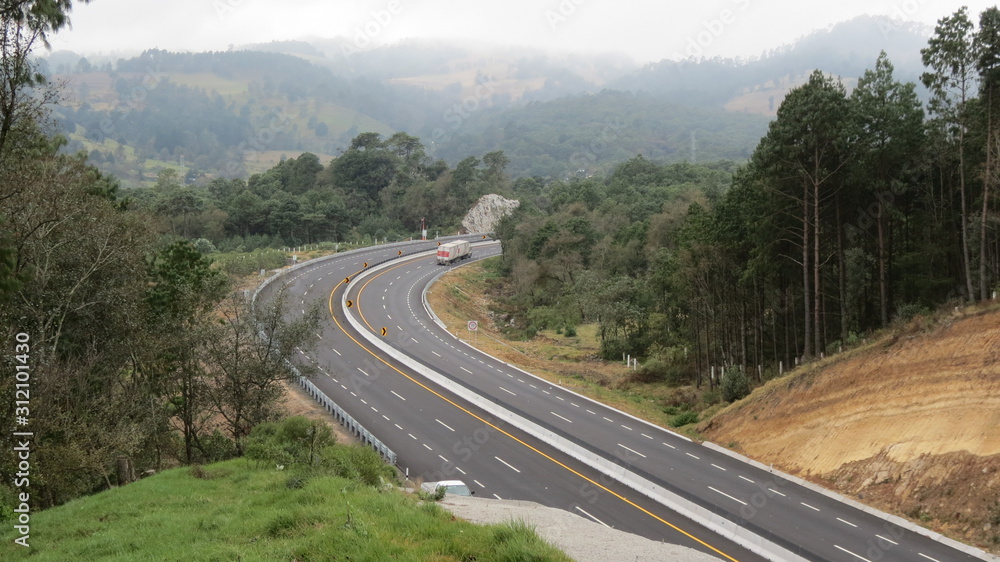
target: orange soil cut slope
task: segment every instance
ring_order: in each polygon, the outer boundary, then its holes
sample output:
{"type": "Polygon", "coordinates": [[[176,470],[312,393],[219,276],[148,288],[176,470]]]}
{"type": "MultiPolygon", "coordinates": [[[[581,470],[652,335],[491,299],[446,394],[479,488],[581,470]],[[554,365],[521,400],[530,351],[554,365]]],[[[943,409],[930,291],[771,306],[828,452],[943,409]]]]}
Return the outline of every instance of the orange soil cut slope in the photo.
{"type": "Polygon", "coordinates": [[[707,437],[722,442],[736,441],[744,451],[763,462],[779,462],[791,471],[817,475],[828,473],[849,462],[866,459],[885,452],[892,461],[906,462],[921,455],[966,451],[978,456],[1000,454],[1000,314],[990,313],[961,320],[939,328],[930,334],[901,338],[893,344],[836,363],[820,371],[765,387],[749,399],[713,419],[704,432],[707,437]]]}
{"type": "Polygon", "coordinates": [[[1000,482],[1000,313],[991,312],[949,321],[928,333],[898,337],[812,371],[773,381],[701,426],[705,438],[735,447],[756,460],[830,485],[884,509],[903,514],[981,545],[995,548],[999,529],[992,521],[1000,518],[1000,503],[996,503],[1000,482]]]}

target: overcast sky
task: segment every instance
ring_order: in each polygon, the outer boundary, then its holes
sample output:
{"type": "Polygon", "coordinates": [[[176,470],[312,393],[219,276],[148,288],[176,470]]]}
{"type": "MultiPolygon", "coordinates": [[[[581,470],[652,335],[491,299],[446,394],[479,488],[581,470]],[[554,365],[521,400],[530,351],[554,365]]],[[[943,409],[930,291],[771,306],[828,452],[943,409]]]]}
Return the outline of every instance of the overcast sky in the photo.
{"type": "Polygon", "coordinates": [[[310,37],[347,37],[360,46],[388,44],[411,38],[479,41],[501,46],[526,46],[580,53],[597,52],[621,52],[640,62],[695,56],[749,57],[791,42],[808,33],[863,14],[883,15],[933,26],[936,21],[967,4],[975,20],[983,9],[996,3],[981,1],[960,2],[943,0],[711,0],[680,2],[645,0],[512,0],[501,1],[453,0],[127,0],[92,0],[90,4],[76,4],[71,15],[73,29],[61,32],[53,39],[53,50],[67,49],[82,53],[131,54],[150,48],[197,51],[226,50],[229,46],[310,37]]]}

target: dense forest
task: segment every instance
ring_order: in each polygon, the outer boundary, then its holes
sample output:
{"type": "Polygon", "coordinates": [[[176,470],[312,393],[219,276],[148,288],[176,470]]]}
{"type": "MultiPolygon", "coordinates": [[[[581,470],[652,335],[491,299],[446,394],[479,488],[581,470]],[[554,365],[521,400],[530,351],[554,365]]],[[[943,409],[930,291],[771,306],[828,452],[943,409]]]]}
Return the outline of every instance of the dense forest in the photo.
{"type": "Polygon", "coordinates": [[[755,378],[853,344],[869,332],[947,302],[958,304],[990,299],[997,285],[1000,250],[993,195],[997,187],[1000,135],[997,87],[1000,70],[1000,11],[993,7],[980,16],[978,30],[964,9],[942,20],[921,55],[927,69],[921,79],[932,95],[925,111],[916,94],[916,84],[897,81],[891,62],[883,52],[849,95],[838,80],[818,71],[787,96],[748,162],[730,175],[726,166],[659,165],[639,156],[620,165],[607,177],[549,183],[497,229],[505,247],[502,272],[512,280],[501,310],[518,330],[529,335],[541,328],[571,328],[582,322],[599,322],[603,356],[619,360],[624,353],[647,358],[645,374],[649,379],[714,384],[707,376],[713,366],[734,369],[755,378]]]}

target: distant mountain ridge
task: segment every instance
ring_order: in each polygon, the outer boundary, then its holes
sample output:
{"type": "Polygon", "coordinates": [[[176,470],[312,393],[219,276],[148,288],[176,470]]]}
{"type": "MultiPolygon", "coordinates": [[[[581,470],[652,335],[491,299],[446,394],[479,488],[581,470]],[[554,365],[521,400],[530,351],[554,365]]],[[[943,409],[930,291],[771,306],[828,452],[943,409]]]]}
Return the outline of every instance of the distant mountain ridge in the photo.
{"type": "Polygon", "coordinates": [[[294,156],[306,150],[331,159],[358,133],[371,130],[385,134],[402,130],[422,138],[432,155],[453,163],[467,156],[502,149],[510,154],[512,174],[551,177],[595,173],[637,153],[663,161],[747,158],[786,92],[816,68],[843,78],[849,87],[885,48],[903,80],[916,80],[922,70],[919,56],[929,31],[883,18],[861,17],[809,35],[792,44],[745,61],[728,59],[661,61],[638,68],[620,56],[555,56],[528,49],[507,49],[488,53],[460,46],[414,41],[368,50],[351,49],[348,39],[270,42],[224,52],[174,53],[153,49],[131,59],[88,59],[66,52],[52,53],[44,68],[73,86],[72,99],[57,115],[72,139],[70,149],[87,151],[104,170],[123,177],[128,185],[148,184],[160,167],[175,167],[190,178],[239,175],[267,169],[283,155],[294,156]],[[280,115],[281,127],[268,127],[280,115]]]}

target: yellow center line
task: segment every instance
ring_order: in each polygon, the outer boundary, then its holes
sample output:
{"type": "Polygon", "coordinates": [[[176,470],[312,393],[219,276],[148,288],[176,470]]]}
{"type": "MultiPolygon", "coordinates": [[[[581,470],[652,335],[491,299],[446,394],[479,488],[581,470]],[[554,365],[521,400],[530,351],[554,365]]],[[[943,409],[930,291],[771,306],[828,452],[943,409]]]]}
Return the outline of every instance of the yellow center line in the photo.
{"type": "MultiPolygon", "coordinates": [[[[341,331],[351,339],[355,344],[388,367],[430,393],[482,423],[546,459],[576,476],[606,492],[718,554],[734,562],[740,562],[734,558],[634,502],[601,484],[501,428],[431,388],[422,382],[405,373],[371,350],[346,331],[337,319],[333,309],[333,301],[336,291],[343,284],[338,284],[333,289],[328,300],[328,306],[331,317],[341,331]]],[[[403,263],[376,274],[359,289],[357,306],[359,314],[364,318],[360,311],[361,292],[374,278],[407,264],[403,263]]],[[[421,258],[414,258],[408,261],[415,261],[421,258]]],[[[371,330],[371,325],[365,322],[371,330]]]]}

